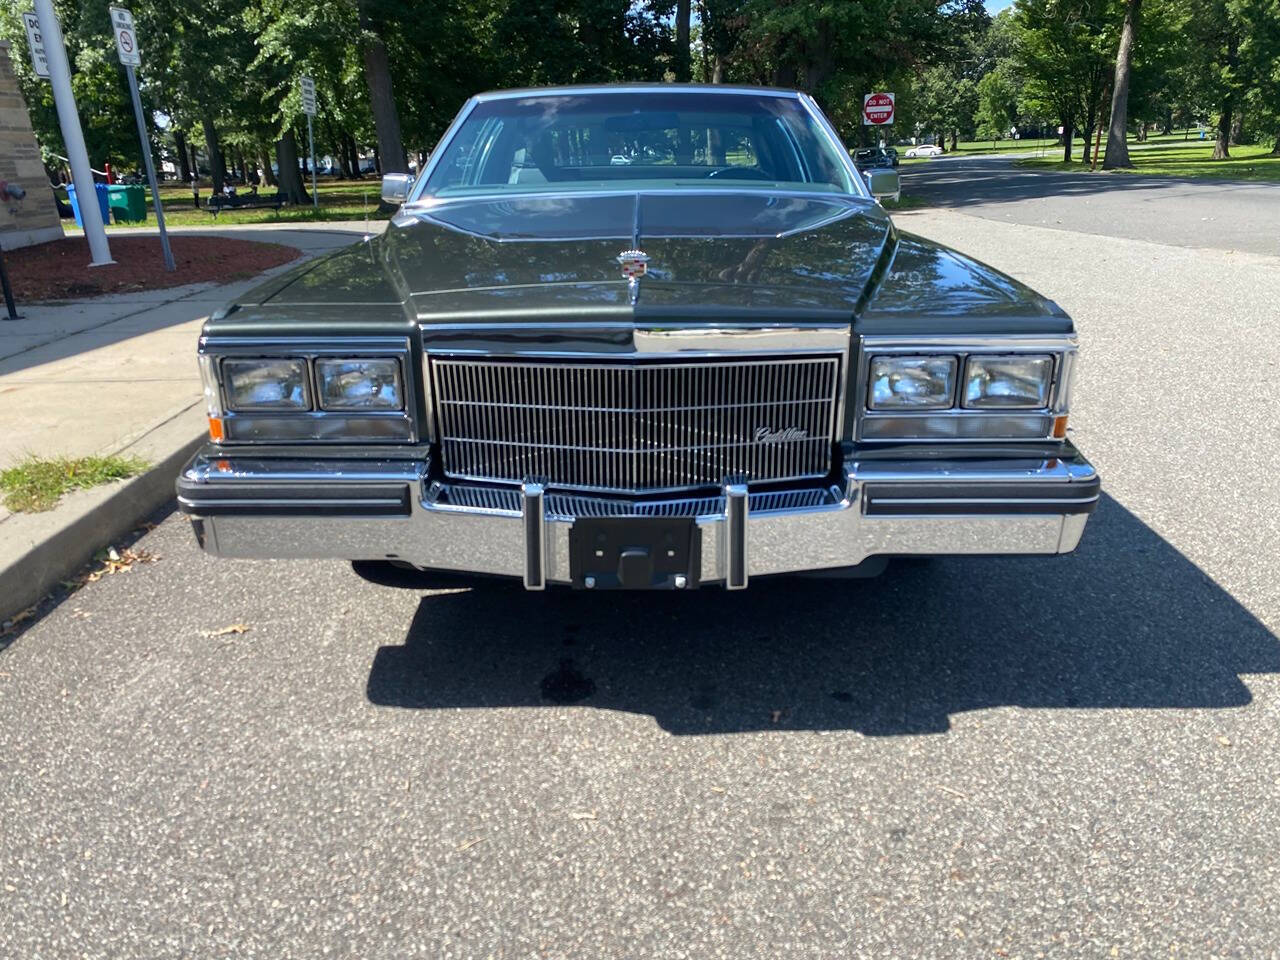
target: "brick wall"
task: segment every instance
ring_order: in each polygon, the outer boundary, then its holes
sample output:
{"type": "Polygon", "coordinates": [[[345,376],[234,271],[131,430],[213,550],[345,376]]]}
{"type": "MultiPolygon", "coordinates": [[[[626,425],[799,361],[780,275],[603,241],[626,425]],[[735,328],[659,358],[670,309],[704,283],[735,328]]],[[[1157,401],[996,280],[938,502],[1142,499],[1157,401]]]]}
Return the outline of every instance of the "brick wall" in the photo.
{"type": "Polygon", "coordinates": [[[0,199],[0,248],[11,249],[61,238],[63,234],[54,199],[31,126],[25,103],[12,67],[10,44],[0,40],[0,180],[12,181],[26,188],[27,196],[22,202],[0,199]]]}

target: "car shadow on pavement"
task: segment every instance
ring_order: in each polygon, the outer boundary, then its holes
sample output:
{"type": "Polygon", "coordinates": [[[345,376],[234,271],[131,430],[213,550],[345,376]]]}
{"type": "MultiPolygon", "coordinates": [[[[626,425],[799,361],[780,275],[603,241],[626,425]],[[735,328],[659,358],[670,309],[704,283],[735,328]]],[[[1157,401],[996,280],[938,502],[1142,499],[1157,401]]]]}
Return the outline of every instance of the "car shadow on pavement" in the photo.
{"type": "Polygon", "coordinates": [[[956,713],[985,708],[1224,708],[1246,706],[1252,697],[1239,675],[1280,671],[1280,639],[1182,554],[1117,502],[1105,496],[1077,554],[1056,558],[960,558],[899,561],[874,580],[760,579],[743,594],[710,589],[694,593],[588,594],[555,589],[538,595],[500,587],[423,596],[403,645],[379,648],[368,679],[367,698],[377,705],[416,709],[522,707],[571,703],[651,715],[664,730],[681,735],[766,730],[851,729],[873,736],[946,732],[956,713]]]}

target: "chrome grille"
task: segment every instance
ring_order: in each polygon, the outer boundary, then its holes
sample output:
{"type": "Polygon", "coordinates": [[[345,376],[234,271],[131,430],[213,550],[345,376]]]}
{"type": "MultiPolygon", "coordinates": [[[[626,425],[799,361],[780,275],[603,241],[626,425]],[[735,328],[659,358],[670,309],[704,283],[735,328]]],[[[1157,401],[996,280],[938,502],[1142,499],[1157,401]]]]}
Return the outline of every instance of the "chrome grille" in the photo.
{"type": "Polygon", "coordinates": [[[534,476],[560,488],[641,493],[722,483],[727,476],[742,475],[753,482],[822,477],[830,468],[840,364],[839,356],[687,362],[574,363],[485,360],[435,357],[431,359],[444,470],[452,478],[517,482],[534,476]]]}

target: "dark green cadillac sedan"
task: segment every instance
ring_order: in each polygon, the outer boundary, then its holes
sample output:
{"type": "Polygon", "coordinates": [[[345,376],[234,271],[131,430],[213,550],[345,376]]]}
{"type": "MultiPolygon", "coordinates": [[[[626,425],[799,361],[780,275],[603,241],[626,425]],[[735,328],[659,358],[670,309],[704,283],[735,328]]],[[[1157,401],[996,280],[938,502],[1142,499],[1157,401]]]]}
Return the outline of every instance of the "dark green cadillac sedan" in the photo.
{"type": "Polygon", "coordinates": [[[199,345],[211,440],[179,476],[178,501],[204,550],[225,557],[340,558],[462,574],[521,578],[526,588],[643,589],[745,588],[752,577],[801,572],[851,577],[878,572],[892,555],[1062,554],[1074,550],[1101,493],[1097,473],[1065,437],[1077,343],[1072,322],[1058,306],[980,262],[897,230],[875,198],[897,192],[896,172],[858,173],[830,124],[806,94],[717,86],[616,86],[509,91],[476,96],[460,112],[419,178],[386,177],[383,197],[402,205],[384,234],[278,277],[208,318],[199,345]]]}

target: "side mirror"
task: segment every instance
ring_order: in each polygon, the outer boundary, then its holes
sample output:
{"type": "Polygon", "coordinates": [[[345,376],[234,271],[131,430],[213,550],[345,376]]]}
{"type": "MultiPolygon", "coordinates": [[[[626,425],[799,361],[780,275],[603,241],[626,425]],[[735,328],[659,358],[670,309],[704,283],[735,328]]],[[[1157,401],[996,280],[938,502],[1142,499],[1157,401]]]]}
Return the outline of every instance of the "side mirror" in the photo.
{"type": "Polygon", "coordinates": [[[866,171],[865,176],[868,188],[873,197],[878,200],[888,198],[897,199],[900,194],[900,177],[897,171],[890,169],[877,168],[866,171]]]}
{"type": "Polygon", "coordinates": [[[384,175],[382,180],[381,197],[385,202],[397,205],[403,204],[407,199],[414,182],[414,178],[407,174],[394,173],[384,175]]]}

